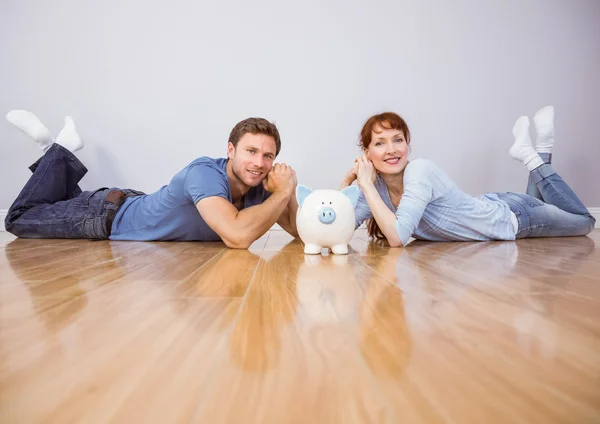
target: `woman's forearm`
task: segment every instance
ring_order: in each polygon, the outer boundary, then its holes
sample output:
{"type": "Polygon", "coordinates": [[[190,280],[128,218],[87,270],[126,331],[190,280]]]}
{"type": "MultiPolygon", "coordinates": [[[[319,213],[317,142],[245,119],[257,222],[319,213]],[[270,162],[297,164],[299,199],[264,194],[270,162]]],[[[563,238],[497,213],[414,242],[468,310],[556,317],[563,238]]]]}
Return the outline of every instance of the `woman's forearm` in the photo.
{"type": "Polygon", "coordinates": [[[394,212],[390,210],[384,202],[373,183],[361,188],[374,218],[391,247],[403,247],[402,243],[396,229],[396,216],[394,212]]]}

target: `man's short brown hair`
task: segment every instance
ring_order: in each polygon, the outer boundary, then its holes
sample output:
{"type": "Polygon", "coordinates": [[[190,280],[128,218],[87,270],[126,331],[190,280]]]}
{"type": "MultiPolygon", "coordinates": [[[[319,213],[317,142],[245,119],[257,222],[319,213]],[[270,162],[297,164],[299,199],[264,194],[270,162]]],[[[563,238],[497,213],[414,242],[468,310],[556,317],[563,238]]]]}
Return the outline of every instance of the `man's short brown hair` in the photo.
{"type": "Polygon", "coordinates": [[[263,118],[251,117],[237,123],[230,133],[229,140],[235,148],[242,136],[247,133],[256,134],[262,134],[270,136],[274,138],[276,146],[276,156],[278,155],[281,149],[281,142],[279,133],[277,127],[272,123],[263,118]]]}

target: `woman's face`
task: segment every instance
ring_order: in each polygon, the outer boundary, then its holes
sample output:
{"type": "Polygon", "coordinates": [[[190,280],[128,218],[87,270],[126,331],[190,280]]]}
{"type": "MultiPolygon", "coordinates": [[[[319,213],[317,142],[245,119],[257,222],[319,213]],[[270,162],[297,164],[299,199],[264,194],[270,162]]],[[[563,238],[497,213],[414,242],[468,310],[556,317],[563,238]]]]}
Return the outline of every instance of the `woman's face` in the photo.
{"type": "Polygon", "coordinates": [[[393,129],[386,129],[379,126],[374,126],[371,136],[371,142],[365,152],[377,171],[383,174],[399,174],[404,170],[408,162],[409,147],[404,134],[401,130],[393,129]]]}

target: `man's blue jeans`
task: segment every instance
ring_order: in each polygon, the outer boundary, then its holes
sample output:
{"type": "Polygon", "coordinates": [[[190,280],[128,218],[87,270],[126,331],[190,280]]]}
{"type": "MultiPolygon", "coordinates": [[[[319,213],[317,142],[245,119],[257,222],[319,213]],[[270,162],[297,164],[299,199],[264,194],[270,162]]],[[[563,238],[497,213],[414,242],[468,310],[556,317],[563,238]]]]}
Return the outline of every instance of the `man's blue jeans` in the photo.
{"type": "MultiPolygon", "coordinates": [[[[108,195],[120,189],[104,187],[94,191],[82,191],[78,185],[80,181],[87,172],[87,168],[68,150],[55,142],[40,159],[30,167],[32,175],[8,211],[5,221],[5,229],[19,238],[65,238],[102,240],[110,237],[110,216],[114,216],[121,203],[122,196],[115,202],[110,200],[114,197],[108,195]]],[[[143,194],[134,190],[120,190],[125,196],[143,194]]]]}

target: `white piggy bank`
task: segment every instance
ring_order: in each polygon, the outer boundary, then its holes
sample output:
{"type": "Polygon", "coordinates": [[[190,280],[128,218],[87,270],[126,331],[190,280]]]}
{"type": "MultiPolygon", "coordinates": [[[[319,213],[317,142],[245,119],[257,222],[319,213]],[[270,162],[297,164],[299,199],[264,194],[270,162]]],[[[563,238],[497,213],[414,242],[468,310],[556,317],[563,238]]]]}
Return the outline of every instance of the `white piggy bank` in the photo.
{"type": "Polygon", "coordinates": [[[355,230],[355,214],[354,209],[359,197],[360,191],[357,186],[349,186],[342,190],[320,189],[314,191],[307,186],[299,184],[296,189],[296,195],[299,206],[296,219],[298,233],[305,245],[304,254],[320,254],[322,248],[330,248],[334,254],[348,254],[348,244],[355,230]]]}

